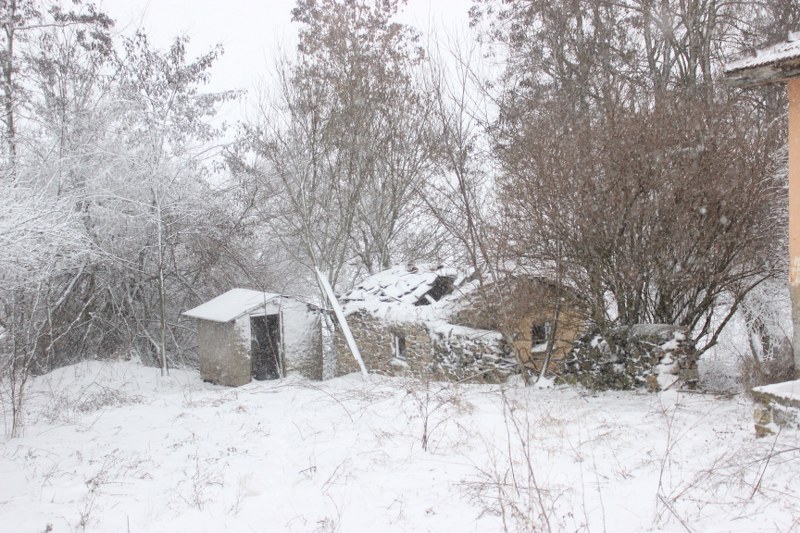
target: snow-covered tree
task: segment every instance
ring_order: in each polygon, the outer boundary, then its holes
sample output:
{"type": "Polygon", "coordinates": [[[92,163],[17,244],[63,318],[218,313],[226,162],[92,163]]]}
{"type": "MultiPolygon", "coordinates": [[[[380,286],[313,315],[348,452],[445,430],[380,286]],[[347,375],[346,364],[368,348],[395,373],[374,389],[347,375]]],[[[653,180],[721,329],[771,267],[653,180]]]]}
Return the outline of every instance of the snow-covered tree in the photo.
{"type": "Polygon", "coordinates": [[[202,90],[220,48],[191,61],[186,55],[186,39],[178,38],[168,50],[154,50],[143,33],[112,39],[108,30],[112,21],[91,6],[74,3],[85,11],[65,12],[38,2],[4,3],[6,31],[4,66],[11,69],[5,88],[5,156],[0,179],[0,238],[4,250],[0,267],[0,384],[13,405],[11,432],[19,431],[27,375],[89,357],[136,353],[149,361],[156,357],[165,372],[169,358],[191,362],[192,332],[180,319],[180,312],[230,285],[237,278],[244,232],[232,194],[224,194],[210,179],[219,131],[210,124],[217,105],[235,94],[207,94],[202,90]]]}

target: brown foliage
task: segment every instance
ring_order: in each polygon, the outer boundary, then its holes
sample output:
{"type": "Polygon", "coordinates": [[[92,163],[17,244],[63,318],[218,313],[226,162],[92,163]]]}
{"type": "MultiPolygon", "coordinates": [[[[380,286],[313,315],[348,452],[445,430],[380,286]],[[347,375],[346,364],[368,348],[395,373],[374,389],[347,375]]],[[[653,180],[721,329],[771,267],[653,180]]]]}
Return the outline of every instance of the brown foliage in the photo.
{"type": "Polygon", "coordinates": [[[573,116],[544,115],[543,120],[525,123],[501,150],[505,173],[500,185],[510,246],[524,263],[559,265],[565,279],[573,287],[595,324],[604,327],[610,324],[663,323],[686,326],[698,336],[715,331],[711,316],[716,304],[727,298],[733,311],[744,294],[778,270],[773,249],[781,230],[770,215],[782,198],[781,188],[767,178],[772,164],[762,138],[753,134],[742,107],[732,103],[710,103],[676,94],[672,105],[635,111],[619,110],[590,122],[573,116]],[[608,308],[612,300],[616,310],[608,308]]]}
{"type": "Polygon", "coordinates": [[[759,386],[795,380],[795,371],[791,343],[787,340],[772,352],[772,357],[763,360],[753,354],[745,355],[741,365],[742,388],[746,393],[750,393],[752,389],[759,386]]]}

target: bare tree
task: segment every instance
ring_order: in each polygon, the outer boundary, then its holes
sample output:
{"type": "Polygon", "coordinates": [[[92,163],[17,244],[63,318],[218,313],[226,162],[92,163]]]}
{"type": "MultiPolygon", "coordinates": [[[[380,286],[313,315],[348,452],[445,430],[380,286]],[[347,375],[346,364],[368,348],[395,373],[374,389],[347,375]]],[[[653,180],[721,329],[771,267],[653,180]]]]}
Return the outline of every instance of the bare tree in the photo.
{"type": "Polygon", "coordinates": [[[720,61],[734,52],[731,42],[743,42],[751,29],[740,17],[752,7],[736,2],[548,2],[528,1],[496,2],[480,1],[472,11],[475,22],[489,14],[490,34],[504,44],[510,63],[504,75],[500,117],[493,129],[497,157],[501,164],[500,194],[507,241],[518,263],[549,272],[557,264],[566,284],[575,290],[593,325],[601,330],[641,322],[662,322],[686,326],[706,349],[715,343],[719,332],[738,307],[746,293],[781,270],[773,249],[781,231],[770,215],[781,198],[780,184],[774,181],[774,152],[782,136],[778,122],[740,96],[724,94],[713,80],[720,61]],[[721,319],[713,313],[724,308],[721,319]]]}
{"type": "MultiPolygon", "coordinates": [[[[31,59],[31,55],[49,31],[72,29],[80,47],[103,55],[109,51],[111,39],[108,32],[114,22],[91,3],[85,3],[81,0],[73,0],[73,9],[66,11],[57,3],[48,5],[36,0],[10,0],[0,3],[0,80],[2,107],[3,135],[7,153],[6,163],[9,177],[14,177],[17,162],[19,123],[17,113],[31,102],[30,87],[20,80],[28,75],[30,69],[44,66],[31,59]]],[[[37,58],[43,63],[53,63],[47,56],[37,58]]]]}
{"type": "Polygon", "coordinates": [[[118,279],[106,278],[117,322],[124,321],[134,336],[143,338],[156,353],[163,373],[168,371],[168,347],[179,348],[176,335],[182,329],[177,322],[180,310],[174,303],[199,300],[196,284],[204,266],[200,258],[224,249],[225,233],[231,231],[231,216],[222,212],[221,202],[206,179],[208,171],[204,163],[215,151],[213,144],[219,133],[208,122],[219,103],[235,96],[231,93],[207,94],[198,89],[208,78],[210,68],[221,52],[219,47],[191,61],[186,56],[186,38],[177,38],[167,50],[153,49],[144,33],[123,40],[123,49],[116,62],[117,74],[111,93],[114,98],[103,103],[109,107],[110,118],[102,141],[107,168],[90,183],[96,188],[85,206],[94,241],[106,259],[105,267],[122,274],[118,279]],[[192,245],[204,241],[208,251],[192,245]],[[158,317],[155,328],[151,317],[158,317]]]}
{"type": "Polygon", "coordinates": [[[83,320],[83,309],[75,310],[69,303],[78,290],[77,285],[91,254],[68,199],[53,199],[47,194],[6,182],[0,188],[0,238],[5,252],[0,262],[3,283],[0,289],[0,395],[11,404],[11,424],[8,431],[12,437],[19,436],[22,429],[27,382],[31,375],[48,367],[48,360],[53,358],[57,343],[83,320]]]}
{"type": "Polygon", "coordinates": [[[476,41],[469,42],[453,40],[448,51],[437,50],[432,54],[428,82],[435,106],[433,116],[436,134],[432,139],[436,150],[437,175],[421,184],[424,188],[420,195],[436,223],[442,227],[451,241],[458,242],[457,246],[451,246],[456,257],[463,257],[465,261],[476,273],[491,272],[497,261],[495,254],[498,250],[491,242],[492,227],[489,218],[493,210],[494,190],[494,177],[490,173],[491,156],[488,136],[485,131],[490,120],[491,99],[484,83],[485,74],[477,66],[481,60],[481,49],[476,41]]]}
{"type": "Polygon", "coordinates": [[[423,55],[410,28],[392,21],[402,2],[380,2],[326,0],[320,3],[301,0],[293,11],[293,18],[299,25],[299,43],[297,60],[279,65],[279,92],[277,100],[268,105],[261,125],[249,127],[246,144],[251,155],[241,154],[233,160],[260,220],[307,271],[321,270],[334,286],[362,272],[378,271],[398,259],[393,250],[404,235],[411,216],[417,184],[430,173],[429,107],[412,76],[423,55]]]}

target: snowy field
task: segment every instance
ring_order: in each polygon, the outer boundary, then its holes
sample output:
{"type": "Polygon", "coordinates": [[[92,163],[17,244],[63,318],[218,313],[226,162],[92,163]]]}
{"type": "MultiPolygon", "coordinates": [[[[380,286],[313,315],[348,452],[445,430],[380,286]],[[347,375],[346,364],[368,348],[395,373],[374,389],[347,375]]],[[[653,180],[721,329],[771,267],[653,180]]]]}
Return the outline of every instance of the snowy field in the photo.
{"type": "Polygon", "coordinates": [[[213,532],[338,531],[342,532],[597,531],[800,531],[800,437],[789,430],[774,438],[755,440],[748,398],[681,393],[589,393],[571,388],[540,389],[475,385],[448,385],[373,376],[367,382],[355,375],[319,383],[295,379],[253,383],[234,390],[205,384],[194,371],[174,371],[169,378],[160,378],[157,370],[132,363],[88,363],[58,370],[33,382],[24,438],[0,440],[0,531],[5,532],[213,532]]]}

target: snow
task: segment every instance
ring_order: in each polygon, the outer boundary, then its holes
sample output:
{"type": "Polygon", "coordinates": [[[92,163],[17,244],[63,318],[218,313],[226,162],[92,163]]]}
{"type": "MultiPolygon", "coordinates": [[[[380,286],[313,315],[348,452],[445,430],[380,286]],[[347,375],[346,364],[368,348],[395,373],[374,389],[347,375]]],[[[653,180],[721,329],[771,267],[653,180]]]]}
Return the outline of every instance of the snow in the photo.
{"type": "Polygon", "coordinates": [[[23,438],[0,440],[0,531],[174,532],[323,531],[361,532],[550,530],[555,531],[790,531],[800,515],[798,431],[786,430],[768,439],[754,438],[751,401],[742,396],[717,396],[670,391],[658,394],[610,392],[590,395],[578,389],[428,383],[398,378],[345,376],[324,382],[289,379],[253,383],[233,389],[204,384],[195,371],[173,370],[170,377],[159,378],[158,370],[129,362],[86,362],[34,379],[27,406],[27,427],[23,438]]]}
{"type": "Polygon", "coordinates": [[[754,56],[744,57],[729,63],[725,66],[725,73],[728,74],[747,69],[765,66],[775,63],[800,58],[800,40],[795,38],[758,51],[754,56]]]}
{"type": "Polygon", "coordinates": [[[546,342],[542,342],[544,343],[541,343],[531,347],[531,353],[543,353],[547,351],[548,343],[546,342]]]}
{"type": "Polygon", "coordinates": [[[351,291],[339,298],[346,316],[358,311],[364,311],[376,317],[390,321],[402,321],[413,322],[445,319],[450,316],[455,307],[454,299],[463,294],[464,290],[463,283],[466,275],[456,269],[442,266],[434,267],[427,265],[413,265],[407,266],[399,265],[367,277],[351,291]],[[438,277],[450,277],[456,288],[453,293],[429,305],[415,306],[416,302],[432,289],[435,282],[438,277]]]}
{"type": "Polygon", "coordinates": [[[432,288],[433,284],[438,277],[451,277],[455,280],[459,275],[457,270],[440,266],[435,268],[425,265],[405,266],[399,265],[368,277],[345,297],[349,300],[365,300],[374,298],[384,302],[398,302],[413,305],[426,293],[432,288]]]}
{"type": "Polygon", "coordinates": [[[225,323],[235,319],[256,309],[280,295],[240,288],[235,288],[203,304],[183,313],[186,316],[211,321],[225,323]]]}
{"type": "Polygon", "coordinates": [[[800,402],[800,380],[791,381],[756,387],[754,391],[765,393],[778,397],[800,402]]]}
{"type": "Polygon", "coordinates": [[[436,334],[444,338],[455,336],[473,340],[482,340],[491,343],[496,343],[502,341],[503,337],[501,333],[496,331],[479,329],[470,327],[452,324],[442,321],[425,322],[431,334],[436,334]]]}

